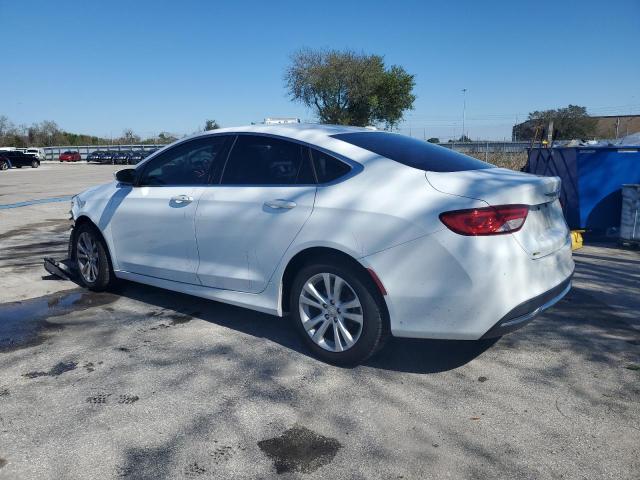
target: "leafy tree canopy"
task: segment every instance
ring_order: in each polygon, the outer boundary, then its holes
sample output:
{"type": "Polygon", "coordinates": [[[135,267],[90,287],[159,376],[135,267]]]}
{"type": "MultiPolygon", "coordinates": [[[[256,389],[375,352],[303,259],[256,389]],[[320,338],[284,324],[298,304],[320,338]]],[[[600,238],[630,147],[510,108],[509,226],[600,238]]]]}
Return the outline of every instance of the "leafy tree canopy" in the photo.
{"type": "Polygon", "coordinates": [[[528,140],[533,139],[535,134],[536,129],[540,132],[547,129],[550,121],[553,121],[554,139],[570,140],[571,139],[586,139],[594,136],[596,128],[597,120],[588,115],[586,107],[569,104],[567,107],[562,108],[531,112],[528,117],[528,121],[520,125],[521,129],[516,129],[517,139],[528,140]]]}
{"type": "Polygon", "coordinates": [[[221,126],[216,120],[208,119],[205,121],[205,125],[204,129],[205,131],[218,129],[222,127],[221,126]]]}
{"type": "Polygon", "coordinates": [[[291,63],[285,73],[285,85],[292,100],[301,102],[314,111],[321,123],[362,126],[373,125],[383,125],[387,128],[394,128],[402,119],[405,111],[412,109],[416,97],[412,92],[415,84],[414,77],[399,66],[386,67],[382,57],[378,55],[368,55],[351,51],[303,49],[294,53],[291,58],[291,63]]]}

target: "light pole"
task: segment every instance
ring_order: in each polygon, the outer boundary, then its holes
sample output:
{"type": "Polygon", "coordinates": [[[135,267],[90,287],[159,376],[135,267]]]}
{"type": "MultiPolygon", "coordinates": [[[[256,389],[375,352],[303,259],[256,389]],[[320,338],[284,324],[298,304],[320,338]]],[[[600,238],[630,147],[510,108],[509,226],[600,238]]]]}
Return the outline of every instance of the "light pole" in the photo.
{"type": "Polygon", "coordinates": [[[466,94],[467,90],[465,87],[463,90],[462,88],[463,98],[463,107],[462,128],[462,135],[461,140],[464,141],[466,136],[465,133],[465,127],[466,107],[466,94]]]}

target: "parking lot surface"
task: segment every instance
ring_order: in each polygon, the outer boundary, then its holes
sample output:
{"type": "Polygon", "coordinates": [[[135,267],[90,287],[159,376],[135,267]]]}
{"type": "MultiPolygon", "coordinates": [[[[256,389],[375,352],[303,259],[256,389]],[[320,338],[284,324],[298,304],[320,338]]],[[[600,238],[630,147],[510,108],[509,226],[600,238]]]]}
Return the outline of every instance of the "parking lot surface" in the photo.
{"type": "MultiPolygon", "coordinates": [[[[364,365],[350,369],[329,366],[310,357],[287,320],[124,281],[112,293],[85,292],[75,284],[48,276],[41,266],[43,255],[65,256],[68,233],[68,201],[0,209],[0,479],[209,478],[533,478],[599,478],[638,479],[640,468],[640,253],[609,244],[589,245],[575,253],[576,271],[573,290],[563,301],[520,331],[493,342],[392,340],[385,350],[364,365]]],[[[42,168],[0,172],[0,205],[71,195],[92,184],[109,181],[118,166],[43,164],[42,168]]]]}

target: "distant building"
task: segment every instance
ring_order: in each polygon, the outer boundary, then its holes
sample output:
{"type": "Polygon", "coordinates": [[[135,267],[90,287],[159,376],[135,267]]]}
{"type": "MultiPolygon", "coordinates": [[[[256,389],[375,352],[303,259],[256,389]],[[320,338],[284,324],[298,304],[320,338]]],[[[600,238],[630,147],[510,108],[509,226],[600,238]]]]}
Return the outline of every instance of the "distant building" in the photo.
{"type": "MultiPolygon", "coordinates": [[[[591,118],[596,119],[597,123],[595,129],[595,137],[599,139],[613,139],[623,137],[630,134],[640,132],[640,115],[613,115],[611,116],[592,116],[591,118]]],[[[514,125],[512,129],[512,140],[525,141],[531,140],[535,127],[536,122],[528,119],[527,121],[514,125]]]]}
{"type": "Polygon", "coordinates": [[[268,125],[291,124],[300,123],[300,119],[298,118],[284,117],[269,117],[264,119],[264,124],[268,125]]]}

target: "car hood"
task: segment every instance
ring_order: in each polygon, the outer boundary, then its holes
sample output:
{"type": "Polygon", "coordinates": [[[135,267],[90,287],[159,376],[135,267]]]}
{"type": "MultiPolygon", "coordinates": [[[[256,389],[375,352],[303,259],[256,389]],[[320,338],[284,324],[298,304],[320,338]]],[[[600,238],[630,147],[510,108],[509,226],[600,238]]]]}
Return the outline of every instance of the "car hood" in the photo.
{"type": "Polygon", "coordinates": [[[111,195],[117,182],[113,181],[108,183],[94,186],[87,189],[77,194],[77,198],[83,201],[87,201],[92,199],[105,197],[111,195]]]}

